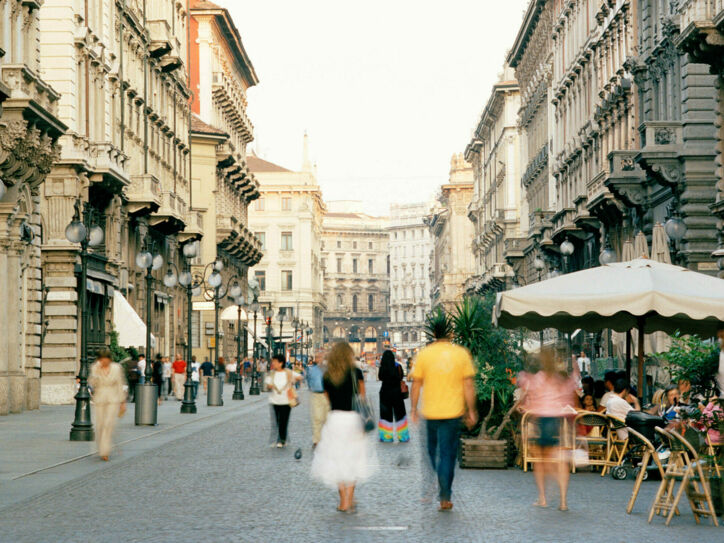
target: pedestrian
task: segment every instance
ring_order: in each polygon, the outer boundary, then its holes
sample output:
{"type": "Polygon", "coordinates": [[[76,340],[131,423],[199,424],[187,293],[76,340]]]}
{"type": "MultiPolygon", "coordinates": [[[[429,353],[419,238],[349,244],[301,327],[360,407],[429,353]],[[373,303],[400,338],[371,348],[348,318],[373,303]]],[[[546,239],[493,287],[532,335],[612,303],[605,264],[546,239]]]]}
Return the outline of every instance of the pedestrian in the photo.
{"type": "Polygon", "coordinates": [[[380,410],[380,416],[378,424],[379,438],[380,442],[394,442],[395,435],[400,443],[409,442],[410,437],[402,389],[403,373],[401,365],[397,363],[393,352],[387,349],[382,356],[378,377],[382,384],[379,392],[380,410]]]}
{"type": "Polygon", "coordinates": [[[134,357],[128,363],[126,369],[126,377],[128,384],[128,397],[130,402],[135,402],[135,396],[136,386],[139,382],[138,359],[134,357]]]}
{"type": "Polygon", "coordinates": [[[157,386],[158,390],[158,394],[157,399],[159,406],[162,402],[163,390],[163,365],[161,353],[157,353],[152,365],[153,375],[153,383],[157,386]]]}
{"type": "Polygon", "coordinates": [[[180,354],[176,353],[176,358],[172,365],[173,374],[174,394],[178,400],[183,400],[184,387],[186,367],[186,362],[182,359],[180,354]]]}
{"type": "Polygon", "coordinates": [[[191,360],[192,360],[191,364],[192,376],[191,376],[193,388],[193,396],[194,400],[196,399],[198,392],[200,377],[200,366],[197,360],[195,355],[192,355],[191,360]]]}
{"type": "Polygon", "coordinates": [[[162,361],[163,369],[163,399],[167,401],[169,393],[173,390],[171,388],[172,366],[168,357],[163,357],[162,361]]]}
{"type": "Polygon", "coordinates": [[[266,389],[271,392],[269,396],[269,402],[272,408],[272,418],[274,425],[276,436],[276,448],[285,448],[288,434],[288,426],[292,405],[295,401],[296,397],[293,386],[296,377],[294,373],[285,367],[285,360],[283,355],[277,354],[272,357],[271,366],[271,371],[265,380],[266,389]]]}
{"type": "Polygon", "coordinates": [[[329,401],[325,393],[323,381],[324,371],[320,364],[323,360],[323,355],[318,352],[311,364],[307,369],[306,376],[307,385],[310,391],[310,410],[313,434],[312,438],[313,442],[313,449],[316,448],[321,436],[321,430],[326,420],[329,410],[329,401]]]}
{"type": "Polygon", "coordinates": [[[92,398],[95,409],[95,431],[98,448],[98,454],[103,461],[108,461],[112,445],[112,438],[117,419],[126,412],[126,393],[124,388],[126,384],[123,369],[118,363],[112,362],[112,355],[110,350],[104,348],[98,351],[95,362],[91,366],[88,381],[92,389],[92,398]]]}
{"type": "Polygon", "coordinates": [[[226,382],[227,382],[231,383],[233,380],[234,374],[236,370],[236,364],[232,358],[225,366],[226,378],[226,382]]]}
{"type": "Polygon", "coordinates": [[[224,381],[223,376],[224,378],[225,374],[225,361],[224,357],[219,356],[217,362],[217,369],[216,367],[217,374],[215,375],[223,377],[222,378],[222,384],[224,381]]]}
{"type": "Polygon", "coordinates": [[[244,379],[248,381],[251,375],[252,365],[249,359],[247,358],[243,362],[244,379]]]}
{"type": "Polygon", "coordinates": [[[368,444],[364,431],[362,420],[352,405],[355,393],[365,396],[365,386],[364,377],[360,369],[355,366],[353,349],[345,342],[339,342],[332,347],[327,358],[327,368],[323,378],[323,386],[331,407],[328,417],[321,433],[321,439],[315,451],[311,469],[312,476],[339,492],[338,511],[352,513],[356,510],[354,495],[356,485],[371,475],[371,465],[368,453],[368,444]]]}
{"type": "Polygon", "coordinates": [[[475,373],[470,352],[462,346],[452,344],[448,327],[441,323],[432,330],[435,341],[420,351],[413,367],[413,381],[411,403],[411,418],[414,423],[418,421],[417,405],[422,391],[422,408],[421,413],[425,420],[427,451],[431,469],[436,472],[438,479],[440,511],[450,511],[453,507],[451,499],[461,420],[463,417],[468,428],[472,428],[477,421],[476,401],[473,380],[475,373]]]}
{"type": "Polygon", "coordinates": [[[139,356],[137,365],[138,375],[138,384],[145,384],[145,379],[146,359],[145,354],[140,353],[139,356]]]}
{"type": "Polygon", "coordinates": [[[581,375],[589,375],[590,373],[591,360],[587,357],[585,352],[581,351],[579,356],[576,361],[578,365],[579,369],[581,375]]]}
{"type": "Polygon", "coordinates": [[[564,417],[571,413],[575,403],[577,384],[579,377],[579,369],[577,364],[573,366],[573,374],[569,377],[559,359],[551,349],[543,349],[540,354],[540,371],[533,375],[522,372],[517,381],[522,390],[521,406],[534,417],[538,426],[538,435],[535,456],[545,460],[534,464],[534,475],[539,497],[533,505],[543,508],[548,507],[545,492],[545,480],[547,475],[554,475],[560,490],[560,501],[559,510],[567,512],[567,492],[570,469],[570,461],[562,456],[563,424],[564,417]]]}
{"type": "Polygon", "coordinates": [[[201,371],[201,375],[203,387],[205,393],[207,392],[208,380],[213,374],[213,370],[214,368],[213,363],[211,363],[207,357],[204,361],[200,367],[201,371]]]}

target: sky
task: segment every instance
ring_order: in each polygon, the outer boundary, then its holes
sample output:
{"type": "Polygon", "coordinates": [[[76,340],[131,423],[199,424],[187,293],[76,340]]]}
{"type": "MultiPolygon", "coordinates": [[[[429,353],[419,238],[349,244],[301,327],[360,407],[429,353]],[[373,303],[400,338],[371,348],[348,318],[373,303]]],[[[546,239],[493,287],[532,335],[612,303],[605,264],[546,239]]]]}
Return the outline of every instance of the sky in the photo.
{"type": "Polygon", "coordinates": [[[303,133],[308,132],[311,158],[317,164],[318,178],[325,200],[361,200],[367,214],[388,215],[390,204],[430,201],[439,186],[447,181],[451,154],[464,151],[521,24],[528,0],[368,0],[360,3],[349,0],[215,0],[230,11],[261,83],[248,91],[248,113],[255,126],[255,140],[250,147],[261,157],[291,169],[301,168],[303,133]]]}

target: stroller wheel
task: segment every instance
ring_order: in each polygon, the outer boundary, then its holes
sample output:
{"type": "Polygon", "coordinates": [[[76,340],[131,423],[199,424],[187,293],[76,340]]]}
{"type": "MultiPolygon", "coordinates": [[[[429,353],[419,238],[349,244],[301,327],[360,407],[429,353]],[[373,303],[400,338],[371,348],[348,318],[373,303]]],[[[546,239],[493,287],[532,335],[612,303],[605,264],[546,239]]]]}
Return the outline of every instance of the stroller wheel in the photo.
{"type": "Polygon", "coordinates": [[[612,468],[611,473],[612,478],[616,480],[625,480],[628,474],[627,469],[623,466],[616,466],[612,468]]]}
{"type": "MultiPolygon", "coordinates": [[[[634,470],[633,472],[634,478],[638,477],[641,470],[641,466],[637,466],[634,470]]],[[[645,470],[642,479],[642,481],[648,480],[649,474],[648,470],[645,470]]]]}

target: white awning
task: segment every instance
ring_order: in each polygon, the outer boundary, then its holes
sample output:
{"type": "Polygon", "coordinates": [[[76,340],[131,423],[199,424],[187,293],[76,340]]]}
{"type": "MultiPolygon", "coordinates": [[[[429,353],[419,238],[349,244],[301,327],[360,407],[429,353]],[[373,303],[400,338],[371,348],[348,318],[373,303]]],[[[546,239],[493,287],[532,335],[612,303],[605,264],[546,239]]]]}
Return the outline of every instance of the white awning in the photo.
{"type": "MultiPolygon", "coordinates": [[[[114,328],[118,333],[118,343],[123,347],[146,347],[146,325],[120,291],[115,290],[113,294],[113,320],[114,328]]],[[[151,338],[152,348],[157,344],[155,338],[152,334],[151,338]]]]}

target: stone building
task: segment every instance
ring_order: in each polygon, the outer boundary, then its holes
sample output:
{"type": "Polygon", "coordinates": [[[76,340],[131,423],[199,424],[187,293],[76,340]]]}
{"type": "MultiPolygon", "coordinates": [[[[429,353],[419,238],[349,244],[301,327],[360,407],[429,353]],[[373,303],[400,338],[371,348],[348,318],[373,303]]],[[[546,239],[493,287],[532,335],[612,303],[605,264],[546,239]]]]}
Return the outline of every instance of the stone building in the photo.
{"type": "Polygon", "coordinates": [[[475,270],[473,248],[474,229],[473,224],[467,216],[467,211],[473,196],[473,186],[474,178],[472,166],[466,162],[462,154],[454,154],[451,158],[450,170],[448,183],[441,186],[440,193],[430,213],[424,220],[430,230],[433,242],[433,250],[431,254],[430,274],[431,280],[431,307],[441,305],[449,311],[463,298],[465,285],[475,270]]]}
{"type": "MultiPolygon", "coordinates": [[[[293,171],[255,156],[248,157],[249,167],[259,181],[261,196],[249,211],[249,226],[262,243],[264,256],[254,268],[253,273],[260,286],[259,302],[264,305],[270,304],[276,315],[281,312],[292,318],[296,317],[305,322],[313,329],[312,339],[316,348],[323,342],[322,328],[326,304],[323,291],[322,248],[322,225],[325,207],[313,167],[308,158],[307,139],[305,134],[305,151],[301,171],[293,171]]],[[[294,328],[289,319],[282,326],[283,340],[287,343],[294,341],[294,328]]],[[[275,318],[274,329],[277,334],[278,319],[275,318]]]]}
{"type": "Polygon", "coordinates": [[[348,340],[357,354],[369,353],[369,357],[380,353],[387,343],[389,315],[389,282],[390,264],[388,228],[389,220],[384,217],[373,217],[363,213],[359,202],[335,201],[329,203],[323,220],[322,241],[322,267],[324,275],[324,294],[326,302],[326,310],[324,316],[324,341],[348,340]]]}
{"type": "Polygon", "coordinates": [[[42,219],[40,202],[44,181],[59,153],[58,139],[67,128],[58,113],[59,93],[41,73],[38,43],[40,35],[39,12],[42,1],[2,0],[0,4],[0,295],[4,305],[0,320],[0,415],[38,408],[40,403],[43,322],[43,314],[46,297],[45,283],[41,263],[41,247],[46,226],[42,219]]]}
{"type": "MultiPolygon", "coordinates": [[[[207,265],[219,259],[223,264],[222,274],[224,289],[238,281],[246,295],[249,268],[258,263],[262,256],[262,244],[249,227],[248,205],[260,196],[259,184],[249,166],[246,146],[253,141],[253,126],[247,114],[247,90],[258,83],[257,75],[244,47],[239,33],[228,11],[208,1],[192,0],[191,5],[191,83],[193,92],[191,133],[192,185],[192,210],[198,216],[203,235],[200,241],[200,251],[192,266],[194,275],[209,275],[207,265]]],[[[198,359],[212,358],[215,316],[208,290],[195,298],[192,316],[192,348],[198,359]]],[[[237,355],[236,321],[221,321],[218,354],[229,360],[237,355]]],[[[220,301],[221,309],[233,303],[224,295],[220,301]]]]}
{"type": "Polygon", "coordinates": [[[431,311],[430,256],[433,248],[431,234],[424,221],[430,210],[430,203],[415,203],[413,204],[393,204],[390,209],[389,243],[390,257],[390,316],[389,331],[392,344],[403,357],[413,356],[424,343],[425,316],[431,311]]]}
{"type": "Polygon", "coordinates": [[[515,271],[506,261],[506,242],[510,239],[518,239],[521,235],[521,220],[523,204],[521,194],[521,165],[519,129],[517,123],[520,104],[520,96],[518,84],[513,77],[512,68],[506,65],[500,79],[493,87],[490,99],[484,109],[471,141],[466,148],[465,159],[472,164],[474,181],[472,198],[468,208],[468,217],[474,224],[473,250],[475,261],[475,274],[466,281],[466,292],[483,292],[489,290],[503,290],[512,285],[515,278],[515,271]]]}

